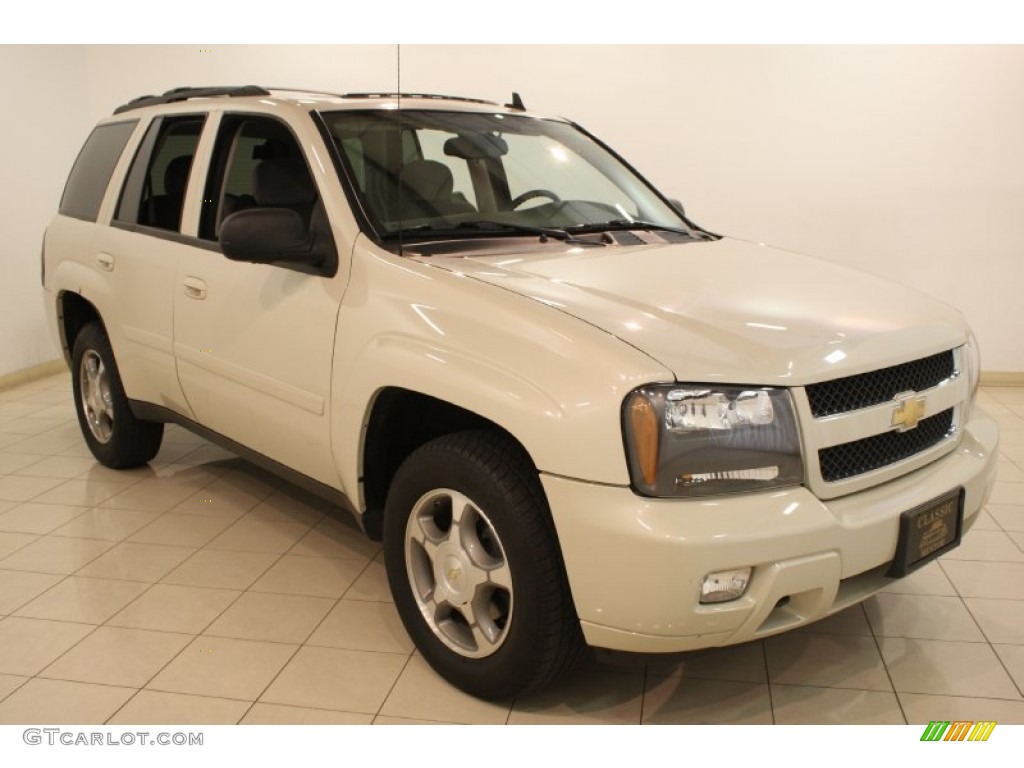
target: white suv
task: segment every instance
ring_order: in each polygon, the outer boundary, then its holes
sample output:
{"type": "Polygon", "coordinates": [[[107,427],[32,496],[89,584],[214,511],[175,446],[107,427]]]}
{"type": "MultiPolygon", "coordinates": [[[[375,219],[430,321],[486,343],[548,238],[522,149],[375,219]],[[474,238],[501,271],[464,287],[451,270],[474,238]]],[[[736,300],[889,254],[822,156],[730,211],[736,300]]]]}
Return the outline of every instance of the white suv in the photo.
{"type": "Polygon", "coordinates": [[[529,113],[517,96],[510,105],[428,95],[312,93],[247,87],[176,90],[127,103],[95,128],[77,159],[44,244],[44,283],[69,364],[84,439],[107,467],[137,466],[157,454],[165,421],[183,425],[346,507],[384,547],[391,590],[406,627],[424,657],[450,682],[481,697],[505,697],[540,687],[567,668],[585,645],[632,652],[675,652],[753,640],[813,621],[852,605],[953,547],[976,519],[995,479],[997,430],[973,404],[980,370],[973,338],[959,312],[898,285],[812,259],[703,231],[604,144],[571,122],[529,113]]]}

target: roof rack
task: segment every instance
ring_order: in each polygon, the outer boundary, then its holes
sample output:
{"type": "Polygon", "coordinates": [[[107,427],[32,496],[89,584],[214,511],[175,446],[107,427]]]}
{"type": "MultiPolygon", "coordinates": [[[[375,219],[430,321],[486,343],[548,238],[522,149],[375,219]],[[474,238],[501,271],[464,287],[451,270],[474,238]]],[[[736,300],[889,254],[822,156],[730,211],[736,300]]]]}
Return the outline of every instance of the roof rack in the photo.
{"type": "Polygon", "coordinates": [[[487,105],[500,106],[497,102],[473,98],[435,94],[413,93],[373,92],[366,92],[364,93],[348,93],[340,95],[342,98],[351,99],[365,98],[370,99],[392,98],[446,100],[457,101],[487,105]]]}
{"type": "Polygon", "coordinates": [[[118,114],[132,110],[150,106],[165,104],[197,98],[223,96],[232,97],[255,96],[267,96],[271,95],[269,91],[259,86],[248,85],[246,86],[195,87],[182,87],[171,89],[160,95],[148,95],[135,98],[114,110],[114,114],[118,114]]]}

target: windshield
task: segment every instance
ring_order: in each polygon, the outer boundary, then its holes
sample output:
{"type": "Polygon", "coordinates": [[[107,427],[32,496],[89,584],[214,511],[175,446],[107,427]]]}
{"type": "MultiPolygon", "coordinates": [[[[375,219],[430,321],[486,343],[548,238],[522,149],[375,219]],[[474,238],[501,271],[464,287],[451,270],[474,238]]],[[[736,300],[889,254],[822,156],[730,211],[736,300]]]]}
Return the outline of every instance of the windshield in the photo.
{"type": "Polygon", "coordinates": [[[515,115],[410,110],[334,111],[322,114],[364,210],[377,233],[385,239],[424,235],[479,236],[482,232],[515,234],[571,230],[590,231],[606,226],[690,230],[680,214],[614,156],[581,131],[564,122],[515,115]]]}

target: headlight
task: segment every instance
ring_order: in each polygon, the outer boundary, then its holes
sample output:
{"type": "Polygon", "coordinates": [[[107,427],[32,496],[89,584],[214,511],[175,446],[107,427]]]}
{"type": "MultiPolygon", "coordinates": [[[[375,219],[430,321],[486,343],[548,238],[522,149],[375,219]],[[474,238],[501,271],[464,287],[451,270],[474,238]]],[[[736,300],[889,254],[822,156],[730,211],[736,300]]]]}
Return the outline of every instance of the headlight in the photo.
{"type": "Polygon", "coordinates": [[[782,389],[681,384],[649,386],[634,391],[624,400],[623,423],[628,463],[634,488],[642,494],[657,497],[705,496],[714,494],[758,490],[800,484],[803,476],[799,437],[792,402],[788,391],[782,389]]]}

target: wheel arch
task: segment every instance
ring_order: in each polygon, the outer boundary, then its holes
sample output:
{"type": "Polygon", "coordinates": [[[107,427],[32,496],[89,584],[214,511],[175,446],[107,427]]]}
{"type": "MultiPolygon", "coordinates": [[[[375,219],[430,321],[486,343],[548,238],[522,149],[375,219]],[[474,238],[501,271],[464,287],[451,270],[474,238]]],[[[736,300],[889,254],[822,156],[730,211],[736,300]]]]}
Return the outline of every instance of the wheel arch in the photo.
{"type": "Polygon", "coordinates": [[[378,391],[373,399],[367,418],[360,459],[364,508],[362,524],[367,533],[376,540],[380,540],[384,507],[391,482],[403,461],[420,446],[445,435],[470,430],[485,430],[503,435],[514,445],[531,468],[536,470],[536,466],[529,452],[520,440],[499,424],[470,410],[445,400],[403,387],[389,386],[378,391]]]}
{"type": "Polygon", "coordinates": [[[62,290],[57,295],[57,307],[58,327],[62,351],[66,361],[70,366],[75,340],[80,332],[88,323],[97,322],[106,331],[101,315],[95,306],[81,295],[69,290],[62,290]]]}

